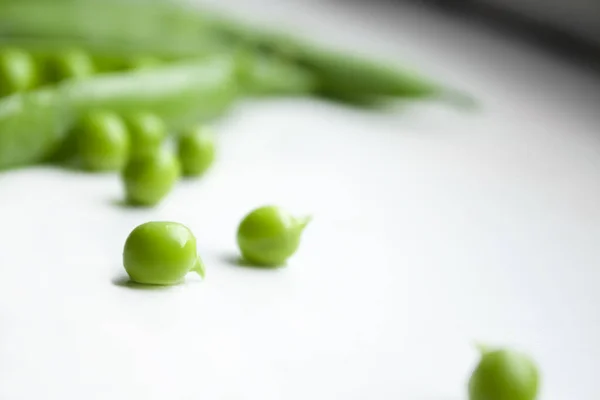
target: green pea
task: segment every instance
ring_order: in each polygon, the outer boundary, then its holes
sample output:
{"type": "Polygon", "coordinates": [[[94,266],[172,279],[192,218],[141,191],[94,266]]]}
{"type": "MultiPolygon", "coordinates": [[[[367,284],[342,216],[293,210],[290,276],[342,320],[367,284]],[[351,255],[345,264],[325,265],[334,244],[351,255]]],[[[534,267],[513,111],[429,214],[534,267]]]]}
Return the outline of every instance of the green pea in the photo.
{"type": "Polygon", "coordinates": [[[183,174],[184,176],[195,177],[204,174],[214,161],[215,157],[215,146],[213,136],[211,132],[201,127],[197,127],[185,133],[180,137],[178,144],[178,152],[183,174]]]}
{"type": "Polygon", "coordinates": [[[79,79],[89,77],[95,73],[95,66],[90,56],[85,51],[75,49],[73,50],[63,51],[50,59],[47,67],[48,69],[47,73],[50,80],[54,82],[61,81],[67,79],[79,79]]]}
{"type": "Polygon", "coordinates": [[[531,358],[522,353],[507,349],[487,350],[482,350],[481,358],[469,381],[469,400],[533,400],[537,397],[539,382],[539,373],[537,367],[531,358]]]}
{"type": "Polygon", "coordinates": [[[131,155],[135,156],[157,151],[161,146],[167,134],[167,129],[165,124],[161,118],[151,113],[138,113],[126,118],[126,122],[131,141],[131,155]]]}
{"type": "Polygon", "coordinates": [[[180,175],[180,169],[177,159],[173,153],[165,148],[162,148],[157,151],[133,157],[129,162],[123,172],[122,176],[126,194],[126,200],[130,205],[149,206],[153,206],[159,203],[173,188],[180,175]]]}
{"type": "Polygon", "coordinates": [[[181,283],[188,272],[196,272],[203,278],[205,274],[204,266],[197,254],[196,239],[192,232],[185,226],[176,222],[152,221],[140,225],[131,232],[125,243],[123,253],[123,264],[127,273],[132,281],[143,284],[162,285],[171,285],[181,283]]]}
{"type": "Polygon", "coordinates": [[[18,92],[25,91],[34,87],[37,82],[37,72],[36,65],[32,57],[29,53],[16,49],[5,49],[0,52],[0,96],[3,96],[18,92]]]}
{"type": "Polygon", "coordinates": [[[299,245],[302,232],[311,219],[310,217],[295,218],[280,208],[273,206],[265,206],[256,209],[249,213],[240,223],[237,234],[237,242],[243,257],[246,261],[259,266],[276,266],[283,265],[296,251],[299,245]]]}
{"type": "Polygon", "coordinates": [[[128,157],[130,144],[129,137],[125,124],[119,116],[111,112],[97,111],[89,114],[84,117],[76,129],[75,133],[76,137],[79,160],[83,168],[92,171],[114,171],[121,170],[127,161],[128,157]]]}

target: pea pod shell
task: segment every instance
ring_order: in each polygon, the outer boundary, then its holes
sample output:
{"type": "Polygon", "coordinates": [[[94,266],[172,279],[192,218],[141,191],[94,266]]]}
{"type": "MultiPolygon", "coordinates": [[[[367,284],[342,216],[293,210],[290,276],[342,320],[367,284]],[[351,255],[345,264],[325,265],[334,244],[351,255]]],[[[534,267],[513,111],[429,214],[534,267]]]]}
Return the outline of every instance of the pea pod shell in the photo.
{"type": "Polygon", "coordinates": [[[235,74],[235,61],[233,57],[223,55],[201,60],[168,65],[126,73],[103,74],[89,80],[67,82],[59,87],[69,108],[79,115],[93,109],[104,108],[125,115],[140,111],[153,113],[167,121],[168,126],[174,129],[184,127],[193,122],[212,118],[221,114],[233,100],[237,93],[237,84],[235,74]]]}
{"type": "Polygon", "coordinates": [[[63,138],[67,127],[67,110],[59,92],[45,89],[31,92],[12,95],[0,100],[0,169],[41,161],[45,155],[52,151],[63,138]]]}
{"type": "Polygon", "coordinates": [[[102,75],[77,81],[67,81],[50,89],[41,89],[0,99],[0,169],[38,163],[52,155],[67,138],[70,127],[82,114],[97,109],[104,109],[124,114],[140,111],[153,113],[163,118],[169,127],[177,129],[194,122],[213,118],[225,111],[237,95],[237,87],[234,58],[225,55],[173,65],[168,65],[154,69],[102,75]]]}

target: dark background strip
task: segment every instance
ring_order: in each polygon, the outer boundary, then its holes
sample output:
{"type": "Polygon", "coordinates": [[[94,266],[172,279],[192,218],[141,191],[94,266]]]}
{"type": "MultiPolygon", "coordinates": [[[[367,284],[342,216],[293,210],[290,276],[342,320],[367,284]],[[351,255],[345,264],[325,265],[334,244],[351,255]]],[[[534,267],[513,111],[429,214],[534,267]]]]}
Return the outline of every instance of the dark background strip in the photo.
{"type": "MultiPolygon", "coordinates": [[[[594,40],[542,21],[533,17],[527,16],[495,5],[485,4],[479,1],[461,0],[395,0],[414,2],[430,6],[447,13],[452,13],[455,17],[468,19],[494,30],[499,30],[536,45],[542,47],[558,56],[567,57],[584,67],[595,71],[600,75],[600,43],[594,40]]],[[[598,23],[600,24],[600,14],[598,23]]]]}

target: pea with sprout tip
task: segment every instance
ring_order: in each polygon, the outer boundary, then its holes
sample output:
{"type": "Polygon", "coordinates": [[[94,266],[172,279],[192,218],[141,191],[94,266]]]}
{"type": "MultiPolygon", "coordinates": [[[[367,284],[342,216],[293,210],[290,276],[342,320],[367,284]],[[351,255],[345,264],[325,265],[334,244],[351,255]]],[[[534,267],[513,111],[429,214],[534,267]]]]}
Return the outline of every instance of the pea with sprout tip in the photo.
{"type": "Polygon", "coordinates": [[[297,218],[277,206],[262,206],[247,214],[238,227],[237,236],[237,242],[242,255],[243,259],[250,263],[258,266],[273,267],[282,265],[295,253],[299,246],[302,233],[312,217],[297,218]]]}
{"type": "Polygon", "coordinates": [[[198,177],[205,173],[212,164],[215,157],[215,147],[213,135],[209,130],[201,126],[197,126],[182,134],[179,139],[178,146],[178,154],[182,169],[183,175],[189,177],[198,177]]]}
{"type": "Polygon", "coordinates": [[[173,152],[163,146],[159,150],[134,157],[129,161],[122,174],[122,178],[125,190],[126,199],[127,203],[131,205],[151,207],[156,205],[172,190],[180,175],[180,169],[178,161],[173,152]]]}
{"type": "Polygon", "coordinates": [[[116,114],[106,111],[96,111],[88,114],[82,119],[76,128],[75,134],[77,145],[78,158],[83,168],[92,171],[117,171],[122,169],[128,160],[130,144],[129,136],[125,125],[121,118],[116,114]]]}
{"type": "Polygon", "coordinates": [[[173,285],[181,283],[189,272],[194,272],[204,278],[205,270],[203,263],[197,253],[197,245],[195,237],[189,228],[182,224],[176,222],[162,221],[151,221],[137,226],[129,235],[125,243],[123,253],[123,264],[126,271],[132,281],[142,284],[155,285],[173,285]]]}
{"type": "Polygon", "coordinates": [[[472,374],[468,384],[469,400],[533,400],[537,398],[539,382],[539,371],[533,360],[526,354],[511,349],[490,349],[480,345],[481,359],[472,374]]]}
{"type": "Polygon", "coordinates": [[[131,154],[133,157],[157,151],[161,146],[167,135],[167,129],[163,120],[155,114],[144,112],[140,112],[127,116],[125,120],[131,140],[131,154]]]}
{"type": "Polygon", "coordinates": [[[37,83],[38,79],[38,73],[35,61],[29,53],[18,49],[10,49],[0,50],[0,96],[3,96],[32,89],[37,83]]]}

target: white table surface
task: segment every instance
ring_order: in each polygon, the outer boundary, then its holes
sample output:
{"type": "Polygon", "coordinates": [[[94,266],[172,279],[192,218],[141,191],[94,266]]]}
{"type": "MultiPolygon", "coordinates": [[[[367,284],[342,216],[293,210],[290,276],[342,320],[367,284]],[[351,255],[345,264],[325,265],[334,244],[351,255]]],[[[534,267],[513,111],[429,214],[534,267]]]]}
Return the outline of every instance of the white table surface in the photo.
{"type": "Polygon", "coordinates": [[[243,15],[299,29],[322,40],[409,63],[478,95],[486,106],[480,113],[468,114],[437,105],[412,105],[393,113],[375,113],[307,100],[272,100],[242,104],[218,125],[219,158],[211,173],[202,181],[183,183],[157,210],[128,210],[115,205],[122,193],[117,176],[92,176],[35,168],[0,175],[0,400],[58,399],[115,400],[152,399],[345,400],[359,399],[466,400],[465,383],[478,357],[472,345],[474,340],[526,349],[538,360],[543,371],[542,400],[600,399],[597,372],[600,368],[600,205],[600,80],[573,66],[502,36],[408,7],[299,0],[286,2],[242,1],[226,4],[243,15]],[[191,276],[185,285],[159,290],[137,290],[122,286],[121,252],[126,235],[140,222],[166,219],[184,222],[194,230],[209,272],[204,282],[191,276]],[[269,202],[314,215],[299,251],[285,269],[261,270],[234,266],[236,225],[247,210],[269,202]]]}

